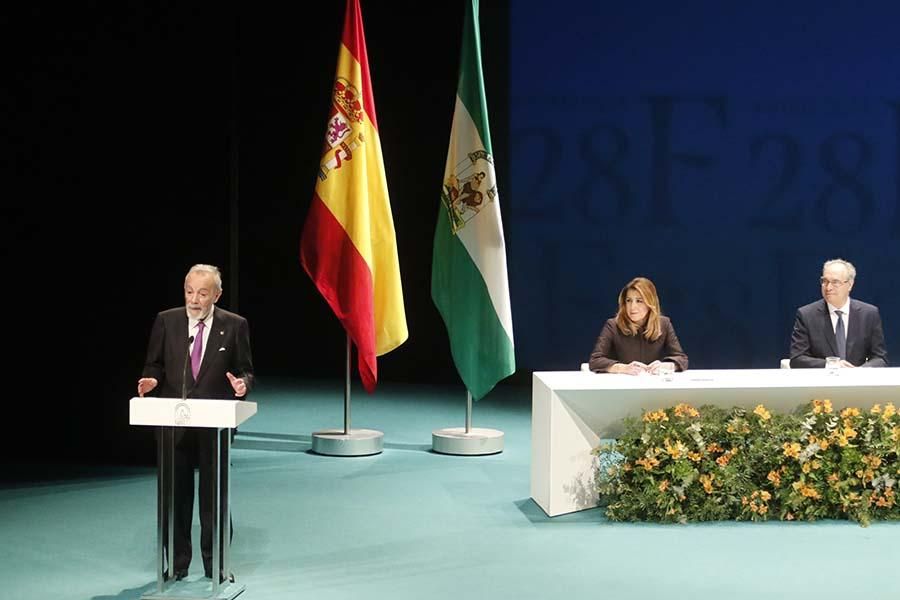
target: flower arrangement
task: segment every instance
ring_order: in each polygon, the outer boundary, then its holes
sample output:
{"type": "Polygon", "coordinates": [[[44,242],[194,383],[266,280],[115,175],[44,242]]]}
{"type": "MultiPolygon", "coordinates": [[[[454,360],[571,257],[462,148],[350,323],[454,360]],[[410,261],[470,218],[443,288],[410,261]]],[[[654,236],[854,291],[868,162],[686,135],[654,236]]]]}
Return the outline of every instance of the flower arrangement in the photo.
{"type": "Polygon", "coordinates": [[[646,412],[639,418],[626,418],[623,435],[617,441],[605,443],[596,449],[598,491],[608,519],[619,521],[687,522],[717,520],[787,520],[852,519],[864,526],[875,520],[900,519],[900,500],[897,496],[900,473],[900,415],[893,403],[872,406],[868,411],[852,408],[836,411],[830,400],[816,399],[792,414],[772,414],[761,404],[751,411],[742,408],[724,409],[708,406],[697,409],[688,404],[646,412]]]}

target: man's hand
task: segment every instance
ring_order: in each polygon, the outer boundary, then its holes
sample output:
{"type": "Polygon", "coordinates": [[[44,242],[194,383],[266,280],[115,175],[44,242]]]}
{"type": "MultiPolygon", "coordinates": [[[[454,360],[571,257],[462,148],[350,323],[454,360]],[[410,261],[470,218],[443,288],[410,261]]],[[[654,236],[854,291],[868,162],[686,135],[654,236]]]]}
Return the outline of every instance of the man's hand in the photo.
{"type": "Polygon", "coordinates": [[[147,393],[151,391],[157,387],[158,383],[157,379],[150,377],[152,378],[143,378],[139,379],[138,384],[138,393],[140,397],[143,397],[145,393],[147,393]]]}
{"type": "Polygon", "coordinates": [[[247,392],[247,387],[244,379],[235,377],[232,373],[228,372],[227,371],[226,375],[237,397],[243,397],[247,392]]]}
{"type": "Polygon", "coordinates": [[[856,366],[846,360],[841,359],[840,364],[841,368],[856,368],[856,366]]]}

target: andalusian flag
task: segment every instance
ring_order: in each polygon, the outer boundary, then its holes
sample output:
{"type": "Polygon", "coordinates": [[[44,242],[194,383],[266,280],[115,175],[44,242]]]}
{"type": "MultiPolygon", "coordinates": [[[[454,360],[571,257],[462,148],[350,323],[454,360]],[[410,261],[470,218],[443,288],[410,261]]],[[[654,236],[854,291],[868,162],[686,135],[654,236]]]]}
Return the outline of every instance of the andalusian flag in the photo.
{"type": "Polygon", "coordinates": [[[452,355],[463,382],[476,400],[487,394],[497,382],[515,371],[513,336],[504,240],[490,139],[480,55],[480,39],[477,19],[479,0],[472,0],[465,19],[460,72],[455,108],[434,244],[432,280],[432,296],[448,330],[452,355]]]}
{"type": "Polygon", "coordinates": [[[401,345],[408,337],[395,236],[386,182],[369,71],[359,0],[348,0],[323,154],[314,195],[304,227],[301,243],[301,263],[357,347],[360,377],[367,391],[373,391],[377,381],[377,357],[401,345]]]}

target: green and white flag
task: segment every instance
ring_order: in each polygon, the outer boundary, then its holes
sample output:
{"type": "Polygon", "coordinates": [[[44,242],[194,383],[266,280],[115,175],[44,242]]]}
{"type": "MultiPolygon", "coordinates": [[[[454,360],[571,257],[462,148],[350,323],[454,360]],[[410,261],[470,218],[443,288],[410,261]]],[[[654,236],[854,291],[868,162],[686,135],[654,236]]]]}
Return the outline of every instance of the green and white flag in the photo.
{"type": "Polygon", "coordinates": [[[482,398],[501,380],[515,371],[514,346],[504,239],[490,138],[481,62],[478,10],[479,0],[470,0],[464,25],[459,82],[434,243],[432,279],[432,297],[447,327],[453,359],[461,378],[475,400],[482,398]]]}

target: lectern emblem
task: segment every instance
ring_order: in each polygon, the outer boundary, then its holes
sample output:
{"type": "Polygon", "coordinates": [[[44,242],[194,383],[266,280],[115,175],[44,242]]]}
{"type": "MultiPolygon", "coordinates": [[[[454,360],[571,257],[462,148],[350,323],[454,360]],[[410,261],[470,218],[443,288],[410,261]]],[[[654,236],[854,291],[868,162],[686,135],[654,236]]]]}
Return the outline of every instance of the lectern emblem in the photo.
{"type": "Polygon", "coordinates": [[[191,419],[191,413],[189,405],[184,402],[180,402],[174,406],[174,419],[175,425],[181,426],[188,425],[191,419]]]}

